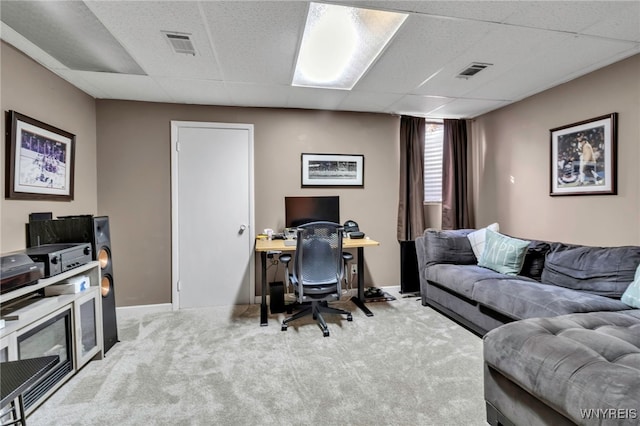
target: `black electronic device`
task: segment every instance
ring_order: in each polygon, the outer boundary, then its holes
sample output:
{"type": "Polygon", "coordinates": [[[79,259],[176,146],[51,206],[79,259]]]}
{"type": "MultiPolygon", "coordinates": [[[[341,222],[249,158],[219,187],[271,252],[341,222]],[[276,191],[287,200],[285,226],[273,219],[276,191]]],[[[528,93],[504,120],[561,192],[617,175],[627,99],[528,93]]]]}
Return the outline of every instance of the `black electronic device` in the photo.
{"type": "Polygon", "coordinates": [[[93,260],[97,260],[100,266],[102,302],[104,354],[118,341],[116,312],[115,311],[115,285],[113,267],[109,216],[76,215],[74,216],[64,216],[54,220],[41,220],[30,222],[29,226],[30,246],[37,246],[43,244],[70,243],[90,243],[93,253],[93,260]]]}
{"type": "Polygon", "coordinates": [[[29,214],[29,220],[30,222],[40,220],[51,220],[52,218],[52,212],[35,212],[29,214]]]}
{"type": "Polygon", "coordinates": [[[9,253],[0,257],[0,294],[4,294],[10,291],[29,285],[37,283],[39,279],[43,277],[44,273],[44,264],[40,262],[36,263],[28,256],[24,253],[15,252],[17,253],[9,253]]]}
{"type": "Polygon", "coordinates": [[[287,228],[293,228],[308,223],[316,221],[325,221],[339,223],[340,217],[339,196],[301,196],[299,197],[285,197],[285,223],[287,228]]]}
{"type": "Polygon", "coordinates": [[[365,234],[359,230],[359,226],[358,225],[355,221],[351,220],[348,220],[344,223],[343,228],[344,226],[344,231],[350,239],[360,239],[364,238],[365,234]]]}
{"type": "Polygon", "coordinates": [[[91,262],[92,258],[92,251],[90,243],[78,243],[74,244],[48,244],[27,248],[24,253],[34,261],[44,263],[44,277],[50,277],[91,262]]]}

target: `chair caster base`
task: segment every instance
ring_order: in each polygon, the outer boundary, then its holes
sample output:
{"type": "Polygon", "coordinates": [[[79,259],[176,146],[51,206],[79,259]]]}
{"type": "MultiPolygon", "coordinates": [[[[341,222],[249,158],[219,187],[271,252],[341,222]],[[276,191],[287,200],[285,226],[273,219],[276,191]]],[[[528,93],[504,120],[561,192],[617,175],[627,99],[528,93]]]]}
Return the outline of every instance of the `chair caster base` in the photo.
{"type": "Polygon", "coordinates": [[[281,331],[287,331],[287,327],[288,329],[287,325],[282,325],[281,327],[281,331]]]}
{"type": "Polygon", "coordinates": [[[351,314],[349,314],[346,319],[348,320],[346,321],[353,321],[353,318],[351,314]]]}
{"type": "Polygon", "coordinates": [[[329,337],[330,335],[329,331],[323,331],[323,336],[325,337],[329,337]]]}

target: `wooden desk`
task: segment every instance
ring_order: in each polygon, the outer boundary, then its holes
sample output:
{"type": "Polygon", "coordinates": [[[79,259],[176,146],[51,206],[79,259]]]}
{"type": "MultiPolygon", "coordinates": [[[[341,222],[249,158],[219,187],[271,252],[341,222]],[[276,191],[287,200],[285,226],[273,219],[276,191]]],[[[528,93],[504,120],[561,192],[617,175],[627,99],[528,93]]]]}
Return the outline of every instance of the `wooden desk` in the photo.
{"type": "MultiPolygon", "coordinates": [[[[278,251],[282,252],[289,251],[295,251],[296,246],[291,246],[285,245],[285,240],[262,240],[256,239],[255,251],[260,253],[262,265],[261,270],[262,274],[261,289],[261,305],[260,326],[268,326],[268,309],[266,300],[267,292],[267,253],[271,251],[278,251]]],[[[355,304],[368,316],[373,316],[373,313],[365,306],[364,302],[365,298],[364,293],[364,248],[378,246],[381,244],[373,239],[353,239],[343,238],[343,249],[357,249],[357,268],[358,272],[357,276],[358,292],[357,296],[352,297],[351,300],[355,304]]]]}

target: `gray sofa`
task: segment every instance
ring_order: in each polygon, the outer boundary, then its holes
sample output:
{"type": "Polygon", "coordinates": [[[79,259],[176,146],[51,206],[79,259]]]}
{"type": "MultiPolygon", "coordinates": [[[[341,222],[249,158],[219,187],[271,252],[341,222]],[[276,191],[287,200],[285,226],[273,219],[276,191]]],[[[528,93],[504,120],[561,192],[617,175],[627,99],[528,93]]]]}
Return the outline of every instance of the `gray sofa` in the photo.
{"type": "Polygon", "coordinates": [[[506,275],[479,266],[467,236],[472,230],[439,231],[427,230],[416,242],[422,302],[448,316],[484,338],[485,378],[485,396],[488,422],[494,425],[629,424],[640,424],[640,311],[621,302],[620,297],[630,283],[640,262],[640,247],[634,246],[601,248],[531,240],[519,275],[506,275]]]}
{"type": "Polygon", "coordinates": [[[484,354],[484,394],[487,410],[487,421],[492,425],[552,425],[556,426],[577,424],[590,425],[640,425],[640,309],[614,312],[598,312],[566,315],[550,318],[538,318],[523,320],[493,330],[485,335],[483,344],[484,354]]]}

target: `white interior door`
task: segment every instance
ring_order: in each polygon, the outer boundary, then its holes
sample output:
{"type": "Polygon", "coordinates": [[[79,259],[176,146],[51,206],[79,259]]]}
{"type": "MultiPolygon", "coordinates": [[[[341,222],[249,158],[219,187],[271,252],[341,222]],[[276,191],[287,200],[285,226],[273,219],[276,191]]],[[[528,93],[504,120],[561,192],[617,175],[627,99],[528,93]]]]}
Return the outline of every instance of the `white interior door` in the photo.
{"type": "Polygon", "coordinates": [[[253,126],[246,124],[232,124],[185,122],[172,122],[172,245],[173,309],[253,303],[254,288],[253,243],[255,236],[253,229],[253,126]]]}

